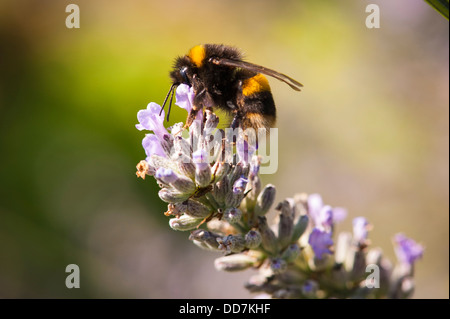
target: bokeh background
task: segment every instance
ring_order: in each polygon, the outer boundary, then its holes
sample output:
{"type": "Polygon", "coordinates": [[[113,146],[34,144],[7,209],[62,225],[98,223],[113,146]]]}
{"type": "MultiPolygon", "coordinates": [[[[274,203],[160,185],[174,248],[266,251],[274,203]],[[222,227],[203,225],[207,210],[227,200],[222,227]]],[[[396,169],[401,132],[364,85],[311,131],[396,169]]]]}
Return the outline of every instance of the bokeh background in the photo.
{"type": "MultiPolygon", "coordinates": [[[[214,270],[213,261],[218,255],[200,250],[187,240],[188,234],[173,231],[168,227],[164,204],[157,196],[156,181],[136,179],[134,165],[146,156],[140,144],[144,134],[135,129],[137,111],[152,101],[161,103],[169,87],[168,72],[175,56],[185,54],[191,46],[202,43],[224,43],[242,48],[248,60],[286,73],[305,84],[300,94],[275,80],[270,80],[278,110],[279,144],[279,167],[276,174],[263,176],[263,182],[276,184],[278,201],[299,192],[320,193],[329,205],[347,207],[349,220],[339,225],[338,230],[350,230],[352,217],[366,216],[375,227],[370,235],[373,245],[382,247],[386,255],[395,260],[391,242],[394,233],[402,232],[426,246],[424,258],[416,264],[416,298],[449,298],[449,23],[422,0],[321,1],[201,0],[143,1],[72,0],[68,1],[7,1],[0,1],[0,298],[227,298],[252,297],[242,286],[252,272],[221,273],[214,270]],[[379,4],[381,12],[381,26],[378,30],[365,28],[366,6],[371,3],[379,4]],[[76,263],[81,269],[81,289],[65,288],[65,266],[76,263]],[[66,29],[66,6],[71,3],[79,4],[81,14],[80,29],[66,29]]],[[[185,111],[174,109],[171,123],[185,120],[185,111]]]]}

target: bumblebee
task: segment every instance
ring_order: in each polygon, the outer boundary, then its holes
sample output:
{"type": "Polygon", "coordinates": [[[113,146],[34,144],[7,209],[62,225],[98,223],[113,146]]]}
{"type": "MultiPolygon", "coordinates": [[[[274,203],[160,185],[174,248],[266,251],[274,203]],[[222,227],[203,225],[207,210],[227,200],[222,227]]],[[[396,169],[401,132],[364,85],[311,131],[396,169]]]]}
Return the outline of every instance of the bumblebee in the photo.
{"type": "Polygon", "coordinates": [[[239,127],[243,129],[252,128],[256,130],[260,128],[270,129],[275,124],[276,116],[276,108],[266,75],[273,77],[288,84],[293,90],[300,91],[302,84],[291,78],[276,71],[251,63],[244,61],[241,52],[236,48],[224,45],[210,44],[194,46],[186,55],[176,58],[170,77],[173,83],[164,101],[162,108],[164,108],[168,98],[171,95],[167,117],[168,121],[173,95],[176,87],[181,84],[186,84],[193,88],[195,94],[193,107],[188,116],[184,128],[189,127],[195,118],[197,113],[205,108],[218,108],[232,115],[233,119],[230,125],[233,129],[239,127]]]}

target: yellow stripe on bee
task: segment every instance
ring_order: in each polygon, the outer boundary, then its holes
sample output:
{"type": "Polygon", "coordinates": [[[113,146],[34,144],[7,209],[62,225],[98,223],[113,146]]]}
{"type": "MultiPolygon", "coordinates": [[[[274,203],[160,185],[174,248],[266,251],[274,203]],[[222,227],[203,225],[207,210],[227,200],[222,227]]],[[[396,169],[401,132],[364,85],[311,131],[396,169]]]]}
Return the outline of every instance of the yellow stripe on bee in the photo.
{"type": "Polygon", "coordinates": [[[192,48],[191,48],[188,54],[188,56],[190,59],[197,67],[201,67],[205,58],[205,49],[203,45],[198,45],[192,48]]]}
{"type": "Polygon", "coordinates": [[[258,74],[250,78],[243,81],[242,90],[243,95],[248,96],[255,93],[266,91],[270,91],[270,88],[269,83],[267,79],[264,75],[260,74],[258,74]]]}

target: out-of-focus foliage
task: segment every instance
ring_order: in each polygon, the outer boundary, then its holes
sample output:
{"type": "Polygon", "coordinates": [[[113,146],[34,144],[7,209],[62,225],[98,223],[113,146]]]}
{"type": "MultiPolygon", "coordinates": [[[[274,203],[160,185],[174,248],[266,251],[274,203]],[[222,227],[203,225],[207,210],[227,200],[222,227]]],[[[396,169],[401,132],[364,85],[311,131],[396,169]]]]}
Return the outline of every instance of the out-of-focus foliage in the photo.
{"type": "MultiPolygon", "coordinates": [[[[205,1],[98,1],[76,0],[81,13],[80,29],[66,29],[66,5],[72,2],[9,0],[0,2],[0,297],[141,297],[158,298],[211,297],[249,297],[242,284],[249,275],[219,274],[211,266],[216,254],[206,255],[188,242],[185,236],[168,230],[164,204],[158,199],[156,184],[135,179],[135,164],[145,156],[139,141],[143,135],[135,129],[136,113],[151,101],[161,103],[169,87],[168,73],[174,58],[198,43],[224,43],[243,48],[248,60],[286,73],[304,84],[304,89],[300,94],[275,80],[270,81],[278,109],[279,145],[279,168],[276,174],[263,177],[263,183],[277,184],[277,199],[281,200],[295,192],[320,192],[328,201],[348,208],[350,220],[362,213],[376,226],[370,236],[377,246],[391,247],[391,234],[401,231],[426,246],[426,253],[416,274],[416,297],[448,298],[449,206],[448,22],[423,1],[369,1],[380,6],[380,29],[366,29],[366,1],[205,1]],[[65,288],[65,266],[76,263],[81,269],[81,289],[65,288]]],[[[185,112],[174,111],[170,123],[184,120],[185,112]]],[[[387,256],[394,256],[394,251],[384,251],[387,256]]]]}

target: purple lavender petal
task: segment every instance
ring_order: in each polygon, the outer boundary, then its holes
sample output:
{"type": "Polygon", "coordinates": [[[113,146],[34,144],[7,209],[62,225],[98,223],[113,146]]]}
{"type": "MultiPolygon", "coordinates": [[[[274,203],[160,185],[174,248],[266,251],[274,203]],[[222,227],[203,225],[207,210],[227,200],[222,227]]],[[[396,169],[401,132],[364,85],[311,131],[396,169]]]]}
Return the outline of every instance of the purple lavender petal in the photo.
{"type": "Polygon", "coordinates": [[[240,160],[242,162],[248,163],[256,150],[255,146],[250,144],[245,140],[243,138],[239,138],[237,141],[236,146],[236,150],[240,160]]]}
{"type": "Polygon", "coordinates": [[[316,227],[321,227],[327,231],[331,231],[333,224],[333,211],[331,207],[331,206],[326,205],[325,207],[324,205],[320,211],[318,219],[318,224],[316,224],[316,227]]]}
{"type": "Polygon", "coordinates": [[[333,222],[336,223],[343,221],[347,216],[347,214],[348,214],[346,209],[341,207],[333,207],[333,222]]]}
{"type": "Polygon", "coordinates": [[[323,231],[317,228],[314,228],[311,233],[308,242],[312,248],[315,254],[315,255],[318,259],[322,259],[323,255],[326,254],[330,254],[332,253],[329,248],[329,247],[333,245],[333,241],[331,237],[331,233],[329,232],[323,231]]]}
{"type": "Polygon", "coordinates": [[[353,236],[354,240],[358,242],[360,244],[364,244],[366,241],[368,237],[368,228],[369,224],[366,218],[362,217],[357,217],[353,219],[353,236]]]}
{"type": "Polygon", "coordinates": [[[169,134],[163,124],[164,118],[164,111],[159,115],[161,108],[158,104],[152,102],[148,104],[147,109],[139,111],[137,115],[138,120],[140,124],[136,124],[136,128],[139,130],[148,130],[153,131],[158,138],[162,141],[164,134],[169,134]]]}
{"type": "MultiPolygon", "coordinates": [[[[193,88],[185,84],[181,84],[177,87],[175,95],[176,99],[176,100],[175,104],[180,107],[184,109],[189,113],[192,109],[194,103],[194,99],[195,95],[193,88]]],[[[197,114],[195,120],[195,121],[199,121],[199,123],[201,123],[203,119],[203,113],[201,109],[197,114]]]]}
{"type": "Polygon", "coordinates": [[[308,196],[307,205],[308,203],[308,212],[313,222],[316,226],[320,224],[320,212],[323,206],[323,202],[321,196],[318,194],[312,194],[308,196]]]}
{"type": "Polygon", "coordinates": [[[153,134],[146,134],[142,142],[143,147],[147,156],[147,162],[151,155],[157,155],[163,157],[167,157],[161,145],[161,143],[159,139],[153,134]]]}
{"type": "Polygon", "coordinates": [[[185,84],[181,84],[177,87],[175,95],[176,99],[176,100],[175,104],[180,107],[184,109],[189,113],[191,110],[193,105],[193,101],[195,96],[193,89],[193,88],[185,84]]]}
{"type": "Polygon", "coordinates": [[[208,162],[208,155],[205,149],[198,149],[197,151],[193,152],[192,157],[192,159],[197,168],[201,170],[205,168],[209,165],[208,162]]]}
{"type": "Polygon", "coordinates": [[[247,180],[244,176],[242,176],[238,179],[237,179],[233,186],[233,193],[235,194],[239,194],[243,193],[245,189],[248,182],[248,178],[247,180]]]}
{"type": "Polygon", "coordinates": [[[160,179],[165,183],[169,184],[172,183],[178,179],[178,176],[169,168],[165,168],[161,167],[156,171],[155,176],[156,178],[160,179]]]}
{"type": "Polygon", "coordinates": [[[395,235],[394,241],[396,245],[395,250],[398,260],[401,262],[412,266],[416,260],[422,257],[424,251],[424,247],[422,245],[418,244],[413,240],[407,237],[403,234],[399,233],[399,234],[395,235]]]}

